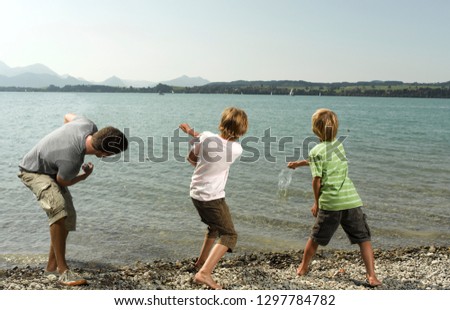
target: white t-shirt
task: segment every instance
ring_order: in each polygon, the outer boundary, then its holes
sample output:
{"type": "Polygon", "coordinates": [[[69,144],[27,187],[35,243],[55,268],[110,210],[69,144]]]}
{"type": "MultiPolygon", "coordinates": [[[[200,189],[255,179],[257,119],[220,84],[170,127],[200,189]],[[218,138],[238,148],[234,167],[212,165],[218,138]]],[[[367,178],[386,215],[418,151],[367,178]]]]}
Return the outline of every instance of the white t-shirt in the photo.
{"type": "Polygon", "coordinates": [[[218,135],[210,132],[204,132],[199,135],[198,140],[194,145],[193,152],[199,158],[192,177],[190,189],[190,196],[196,200],[205,201],[209,201],[225,197],[225,187],[227,180],[230,166],[242,153],[243,150],[240,144],[237,142],[225,140],[218,135]]]}

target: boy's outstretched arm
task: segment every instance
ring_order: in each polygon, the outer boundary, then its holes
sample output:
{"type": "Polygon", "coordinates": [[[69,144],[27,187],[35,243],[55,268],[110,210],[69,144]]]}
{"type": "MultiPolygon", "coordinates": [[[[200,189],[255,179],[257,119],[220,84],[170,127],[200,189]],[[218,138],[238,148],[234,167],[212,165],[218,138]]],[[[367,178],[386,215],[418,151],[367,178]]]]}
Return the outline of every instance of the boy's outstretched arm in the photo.
{"type": "Polygon", "coordinates": [[[306,160],[300,160],[302,161],[297,161],[289,162],[287,166],[288,168],[292,169],[296,169],[298,167],[305,166],[309,165],[309,162],[306,160]]]}
{"type": "MultiPolygon", "coordinates": [[[[189,153],[187,157],[188,162],[193,166],[195,167],[197,165],[198,159],[198,144],[196,147],[194,144],[194,147],[189,153]]],[[[183,123],[179,125],[179,127],[180,129],[189,135],[190,135],[195,138],[199,136],[200,134],[190,127],[190,125],[186,123],[183,123]]]]}
{"type": "Polygon", "coordinates": [[[194,137],[198,137],[200,134],[190,127],[190,125],[186,123],[183,123],[179,125],[179,128],[186,133],[194,137]]]}

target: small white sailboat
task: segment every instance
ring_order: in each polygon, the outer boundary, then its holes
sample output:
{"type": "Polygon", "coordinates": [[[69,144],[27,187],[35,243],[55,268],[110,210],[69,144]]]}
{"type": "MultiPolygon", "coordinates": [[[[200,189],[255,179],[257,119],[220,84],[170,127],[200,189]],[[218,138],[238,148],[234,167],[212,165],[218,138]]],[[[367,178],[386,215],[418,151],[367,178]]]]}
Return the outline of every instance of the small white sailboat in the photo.
{"type": "Polygon", "coordinates": [[[294,91],[295,90],[291,89],[289,94],[290,96],[294,96],[294,91]]]}

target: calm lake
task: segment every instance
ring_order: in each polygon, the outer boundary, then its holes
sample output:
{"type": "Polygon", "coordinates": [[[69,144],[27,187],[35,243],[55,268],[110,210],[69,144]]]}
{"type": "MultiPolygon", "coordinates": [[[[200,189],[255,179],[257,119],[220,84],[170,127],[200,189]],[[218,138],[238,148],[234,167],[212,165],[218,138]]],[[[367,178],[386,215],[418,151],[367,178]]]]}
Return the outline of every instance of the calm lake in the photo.
{"type": "MultiPolygon", "coordinates": [[[[362,199],[372,232],[374,249],[423,245],[450,245],[450,99],[323,97],[285,96],[146,94],[33,93],[16,93],[0,92],[1,123],[0,196],[0,267],[45,261],[49,245],[49,235],[46,216],[31,193],[16,176],[20,159],[45,135],[62,124],[64,114],[71,112],[87,116],[100,128],[109,125],[125,130],[130,140],[130,150],[116,158],[103,161],[87,155],[85,161],[92,161],[95,167],[91,177],[71,188],[78,215],[77,231],[69,235],[67,254],[69,261],[120,264],[167,259],[173,260],[197,256],[206,227],[201,221],[189,197],[189,186],[193,168],[183,160],[189,148],[184,133],[177,131],[179,123],[187,122],[197,130],[216,132],[222,110],[230,105],[246,109],[250,126],[248,133],[241,141],[245,149],[241,160],[232,165],[226,189],[226,195],[239,237],[235,252],[299,250],[303,248],[314,220],[310,212],[313,198],[309,168],[298,169],[290,175],[286,170],[286,161],[303,157],[314,144],[310,118],[317,108],[325,107],[336,111],[340,121],[339,135],[343,140],[349,162],[349,173],[362,199]],[[284,187],[279,189],[279,180],[284,187]]],[[[327,248],[352,248],[340,228],[327,248]]]]}

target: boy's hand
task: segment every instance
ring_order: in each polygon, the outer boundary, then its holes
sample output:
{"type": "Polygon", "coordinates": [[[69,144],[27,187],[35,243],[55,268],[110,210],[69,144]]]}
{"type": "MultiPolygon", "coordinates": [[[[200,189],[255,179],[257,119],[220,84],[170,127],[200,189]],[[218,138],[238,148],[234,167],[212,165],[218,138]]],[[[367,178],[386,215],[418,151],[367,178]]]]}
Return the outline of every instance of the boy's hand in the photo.
{"type": "Polygon", "coordinates": [[[179,125],[179,128],[183,131],[189,135],[194,136],[192,137],[196,137],[200,134],[195,131],[195,130],[191,128],[189,124],[185,123],[183,123],[179,125]]]}
{"type": "Polygon", "coordinates": [[[198,157],[195,155],[193,149],[189,154],[187,158],[188,162],[193,166],[196,167],[198,161],[198,157]]]}
{"type": "Polygon", "coordinates": [[[295,161],[293,162],[289,162],[287,166],[287,167],[291,169],[295,169],[299,166],[297,166],[297,162],[295,161]]]}
{"type": "Polygon", "coordinates": [[[186,123],[183,123],[179,125],[179,128],[186,133],[189,134],[189,132],[191,129],[190,125],[186,123]]]}
{"type": "Polygon", "coordinates": [[[306,160],[300,160],[302,161],[297,161],[289,162],[287,166],[288,168],[292,169],[296,169],[298,167],[305,166],[309,165],[309,162],[306,160]]]}
{"type": "Polygon", "coordinates": [[[92,172],[94,168],[93,164],[90,162],[86,164],[84,164],[82,165],[82,169],[84,172],[86,176],[86,177],[90,175],[92,172]]]}
{"type": "Polygon", "coordinates": [[[317,217],[318,211],[319,209],[317,203],[314,203],[313,207],[311,209],[312,215],[315,217],[317,217]]]}

